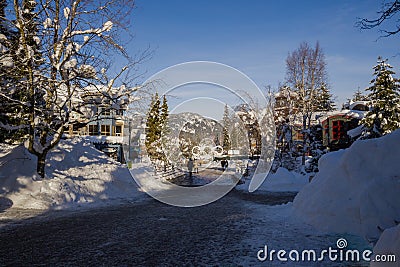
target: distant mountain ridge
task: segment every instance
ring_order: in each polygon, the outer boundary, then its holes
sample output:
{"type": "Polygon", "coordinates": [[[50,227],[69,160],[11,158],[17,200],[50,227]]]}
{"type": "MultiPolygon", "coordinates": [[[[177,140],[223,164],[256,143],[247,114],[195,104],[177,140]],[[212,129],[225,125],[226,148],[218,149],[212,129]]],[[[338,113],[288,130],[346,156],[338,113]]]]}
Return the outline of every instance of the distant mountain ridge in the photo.
{"type": "Polygon", "coordinates": [[[221,123],[217,121],[210,118],[207,118],[199,114],[195,113],[187,112],[176,114],[169,114],[168,125],[170,130],[174,131],[178,131],[178,135],[180,138],[187,139],[191,140],[192,143],[196,144],[200,143],[202,139],[208,138],[215,139],[219,139],[222,133],[223,127],[221,123]]]}

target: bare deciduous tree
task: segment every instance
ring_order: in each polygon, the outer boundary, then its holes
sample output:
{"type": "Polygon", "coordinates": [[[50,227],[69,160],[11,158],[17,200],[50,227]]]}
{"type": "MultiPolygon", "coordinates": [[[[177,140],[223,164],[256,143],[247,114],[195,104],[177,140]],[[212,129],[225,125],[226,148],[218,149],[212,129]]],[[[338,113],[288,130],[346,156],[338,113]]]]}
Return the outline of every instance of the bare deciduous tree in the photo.
{"type": "MultiPolygon", "coordinates": [[[[383,2],[381,8],[377,13],[378,17],[373,19],[359,18],[357,22],[356,21],[356,26],[363,30],[366,29],[371,29],[382,26],[384,22],[393,19],[395,19],[398,23],[399,21],[398,15],[400,10],[400,1],[396,0],[391,2],[383,2]]],[[[396,34],[400,32],[400,24],[396,24],[395,28],[390,30],[386,29],[379,29],[383,33],[383,37],[387,37],[396,34]]]]}
{"type": "Polygon", "coordinates": [[[303,151],[302,164],[305,165],[305,157],[307,136],[307,132],[306,130],[310,128],[312,115],[318,108],[320,89],[325,87],[327,83],[327,78],[325,56],[318,42],[316,44],[314,48],[310,47],[308,43],[304,42],[300,44],[298,49],[289,54],[286,60],[286,81],[297,94],[297,101],[296,105],[302,118],[303,126],[303,151]]]}

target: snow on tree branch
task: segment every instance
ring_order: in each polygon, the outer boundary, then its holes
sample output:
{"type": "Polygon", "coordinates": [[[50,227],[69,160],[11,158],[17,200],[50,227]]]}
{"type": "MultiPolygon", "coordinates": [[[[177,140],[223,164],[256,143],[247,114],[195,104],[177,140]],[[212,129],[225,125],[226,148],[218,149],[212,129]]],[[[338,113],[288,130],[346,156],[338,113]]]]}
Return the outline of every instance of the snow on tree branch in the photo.
{"type": "MultiPolygon", "coordinates": [[[[11,103],[14,113],[0,112],[1,127],[8,130],[27,129],[24,133],[27,137],[29,151],[38,157],[38,173],[44,178],[44,164],[47,152],[57,144],[63,134],[65,126],[75,121],[70,115],[74,112],[89,108],[93,103],[111,108],[118,102],[126,98],[135,90],[129,83],[131,78],[123,75],[129,73],[129,69],[137,64],[125,51],[119,37],[126,28],[121,23],[128,25],[125,21],[134,5],[134,1],[126,0],[80,1],[56,0],[13,0],[13,11],[6,15],[12,19],[11,30],[0,36],[1,51],[0,58],[1,79],[0,100],[7,103],[11,103]],[[114,74],[109,71],[114,60],[119,55],[129,63],[114,74]]],[[[0,109],[10,108],[10,104],[1,104],[0,109]]],[[[100,110],[91,112],[92,117],[97,117],[100,110]]]]}

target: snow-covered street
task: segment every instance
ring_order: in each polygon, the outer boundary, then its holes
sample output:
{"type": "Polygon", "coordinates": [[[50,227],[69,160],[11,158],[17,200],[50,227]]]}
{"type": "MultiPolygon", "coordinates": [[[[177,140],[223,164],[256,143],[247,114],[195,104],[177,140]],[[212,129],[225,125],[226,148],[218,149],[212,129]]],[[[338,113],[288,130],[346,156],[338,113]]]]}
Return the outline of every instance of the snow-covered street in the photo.
{"type": "MultiPolygon", "coordinates": [[[[148,161],[134,164],[129,171],[123,165],[108,158],[81,139],[71,141],[63,141],[58,149],[51,152],[50,167],[55,175],[44,180],[36,180],[27,170],[34,162],[21,146],[10,149],[2,159],[3,193],[0,197],[0,265],[33,265],[37,264],[54,265],[99,265],[170,266],[183,265],[276,266],[370,266],[367,261],[330,260],[327,256],[322,260],[278,261],[276,255],[261,261],[264,250],[272,251],[313,250],[318,254],[329,248],[337,249],[338,240],[345,239],[347,252],[356,249],[360,252],[373,249],[368,235],[357,233],[357,226],[342,231],[331,229],[331,226],[346,226],[345,220],[357,220],[356,216],[337,216],[334,221],[330,221],[328,214],[340,214],[347,205],[335,206],[323,204],[330,201],[329,197],[344,193],[340,186],[347,184],[347,177],[341,174],[342,184],[335,183],[337,170],[324,167],[310,184],[308,176],[281,168],[270,174],[258,190],[252,193],[247,191],[258,161],[249,161],[248,175],[232,191],[215,202],[197,207],[183,208],[164,204],[148,196],[155,193],[160,201],[180,196],[179,188],[198,188],[202,185],[217,182],[207,193],[212,194],[228,187],[237,177],[235,162],[231,161],[225,172],[216,162],[190,177],[187,173],[170,182],[155,174],[154,169],[148,161]],[[313,204],[318,212],[311,211],[306,203],[315,194],[321,194],[313,204]],[[313,189],[317,184],[330,181],[334,184],[313,189]],[[227,177],[219,182],[215,180],[222,175],[227,177]],[[74,157],[83,160],[76,163],[74,157]],[[26,166],[20,170],[17,165],[26,166]]],[[[347,150],[329,154],[321,159],[322,165],[336,166],[328,162],[333,159],[337,160],[348,153],[374,146],[376,154],[396,145],[400,131],[379,140],[378,147],[373,140],[361,142],[347,150]]],[[[387,228],[377,246],[377,252],[390,255],[396,251],[396,234],[396,228],[387,228]]],[[[196,201],[206,196],[194,193],[186,197],[196,201]]],[[[349,176],[367,179],[365,174],[352,175],[349,168],[345,168],[349,176]]],[[[387,167],[384,171],[396,173],[396,169],[387,167]]],[[[393,205],[399,202],[394,196],[393,205]]],[[[353,186],[352,195],[358,187],[353,186]]],[[[359,172],[361,167],[353,169],[359,172]]]]}
{"type": "MultiPolygon", "coordinates": [[[[149,198],[142,202],[84,211],[55,211],[43,214],[33,219],[3,227],[0,231],[0,265],[14,265],[29,264],[75,266],[79,265],[108,266],[114,265],[147,266],[174,266],[181,265],[202,266],[216,264],[226,266],[280,266],[280,262],[260,262],[257,258],[257,252],[266,245],[275,249],[310,249],[321,250],[334,245],[339,237],[344,237],[318,233],[312,228],[303,224],[291,217],[291,204],[279,205],[293,200],[294,193],[269,193],[257,196],[235,190],[212,204],[194,208],[181,208],[170,206],[149,198]]],[[[366,247],[361,238],[345,236],[351,246],[366,247]]],[[[311,263],[287,262],[286,266],[310,266],[311,263]]],[[[325,266],[344,266],[347,264],[328,262],[325,266]]],[[[311,266],[323,266],[320,262],[311,266]]]]}

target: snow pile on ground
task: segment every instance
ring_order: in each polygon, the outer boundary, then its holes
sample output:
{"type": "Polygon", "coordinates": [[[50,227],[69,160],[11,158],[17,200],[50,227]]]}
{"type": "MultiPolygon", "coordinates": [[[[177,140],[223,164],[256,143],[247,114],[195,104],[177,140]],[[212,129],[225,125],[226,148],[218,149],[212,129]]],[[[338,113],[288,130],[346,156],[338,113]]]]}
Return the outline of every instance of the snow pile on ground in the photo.
{"type": "Polygon", "coordinates": [[[15,145],[10,145],[2,143],[0,143],[0,157],[2,157],[9,153],[14,147],[15,149],[15,145]]]}
{"type": "MultiPolygon", "coordinates": [[[[298,173],[290,171],[283,167],[279,167],[275,173],[270,172],[267,177],[259,188],[254,193],[265,191],[274,192],[289,192],[287,191],[297,192],[307,184],[308,184],[308,177],[298,173]]],[[[236,186],[236,189],[248,191],[249,180],[245,180],[245,183],[236,186]]]]}
{"type": "Polygon", "coordinates": [[[156,192],[166,190],[173,188],[173,184],[169,183],[159,176],[155,175],[154,168],[151,164],[149,158],[140,163],[134,163],[129,171],[140,186],[140,191],[145,192],[156,192]]]}
{"type": "Polygon", "coordinates": [[[358,234],[370,241],[376,241],[383,230],[395,226],[400,220],[400,129],[391,134],[375,139],[356,141],[350,148],[326,154],[319,160],[319,172],[309,185],[304,187],[295,198],[294,205],[295,211],[302,219],[320,229],[333,232],[344,232],[358,234]]]}
{"type": "Polygon", "coordinates": [[[375,267],[382,266],[382,267],[399,266],[400,254],[400,224],[398,226],[386,229],[382,234],[379,240],[374,248],[374,255],[395,255],[396,262],[381,262],[383,263],[375,262],[371,262],[371,267],[375,267]]]}
{"type": "Polygon", "coordinates": [[[285,168],[280,167],[275,173],[270,173],[266,179],[258,190],[271,191],[279,192],[288,191],[298,191],[302,189],[308,182],[308,176],[303,175],[299,173],[289,171],[285,168]]]}
{"type": "Polygon", "coordinates": [[[101,152],[95,149],[91,144],[77,138],[70,140],[61,140],[57,148],[53,149],[47,156],[46,179],[40,179],[36,172],[36,157],[30,154],[23,145],[17,146],[7,154],[0,158],[0,198],[12,203],[12,208],[39,209],[74,207],[89,203],[96,206],[107,205],[111,202],[121,202],[136,199],[141,195],[127,168],[121,164],[111,159],[101,152]]]}

